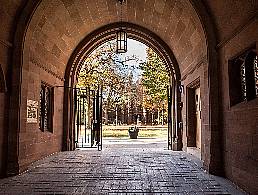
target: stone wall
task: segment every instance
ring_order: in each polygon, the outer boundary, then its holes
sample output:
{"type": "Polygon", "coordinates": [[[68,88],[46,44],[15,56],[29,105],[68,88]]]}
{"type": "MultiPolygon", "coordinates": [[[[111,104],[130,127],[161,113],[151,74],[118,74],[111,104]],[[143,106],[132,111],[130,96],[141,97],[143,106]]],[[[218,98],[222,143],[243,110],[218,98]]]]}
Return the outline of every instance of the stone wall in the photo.
{"type": "Polygon", "coordinates": [[[258,2],[241,0],[237,1],[229,0],[220,2],[209,0],[208,3],[218,30],[218,39],[217,50],[219,55],[220,65],[220,73],[218,78],[220,79],[220,99],[221,105],[220,112],[222,133],[220,136],[223,141],[224,167],[225,176],[234,182],[242,188],[254,194],[258,192],[258,171],[257,167],[258,161],[258,107],[258,98],[248,102],[243,102],[230,107],[229,86],[229,73],[228,71],[229,61],[247,48],[256,44],[256,52],[258,48],[258,36],[257,32],[258,26],[258,11],[258,2]]]}
{"type": "MultiPolygon", "coordinates": [[[[6,91],[1,87],[3,89],[0,89],[0,177],[4,176],[5,172],[4,174],[6,164],[7,150],[7,126],[6,122],[8,119],[6,115],[7,110],[6,109],[7,104],[8,104],[6,91]]],[[[1,55],[0,58],[1,63],[0,64],[0,69],[2,69],[4,75],[1,76],[3,76],[7,75],[7,66],[8,62],[7,62],[9,57],[8,54],[8,46],[6,46],[0,43],[0,53],[5,55],[1,55]]],[[[6,77],[1,79],[0,78],[0,82],[6,82],[6,77]]]]}
{"type": "MultiPolygon", "coordinates": [[[[52,86],[59,85],[63,85],[63,79],[67,63],[73,51],[82,39],[91,32],[102,26],[110,23],[119,21],[118,11],[120,7],[116,1],[85,1],[43,0],[33,15],[27,30],[24,47],[23,58],[23,72],[21,112],[20,148],[21,154],[19,158],[19,165],[22,171],[27,165],[36,160],[61,149],[62,133],[62,120],[61,116],[62,110],[61,105],[63,98],[61,91],[59,97],[55,92],[55,96],[60,104],[60,111],[56,115],[58,120],[54,120],[54,123],[57,128],[53,134],[46,132],[40,132],[37,125],[26,124],[25,120],[26,116],[26,103],[27,99],[38,100],[40,82],[45,81],[52,86]],[[28,138],[29,134],[33,137],[28,138]]],[[[177,59],[179,65],[182,72],[187,71],[191,71],[193,66],[200,62],[206,55],[206,44],[203,30],[197,15],[189,1],[158,1],[128,1],[126,21],[140,25],[147,28],[162,38],[171,48],[177,59]]]]}
{"type": "Polygon", "coordinates": [[[6,102],[7,102],[5,98],[5,94],[1,93],[0,94],[0,136],[1,134],[0,139],[0,177],[3,177],[5,173],[6,161],[7,154],[6,150],[7,144],[7,131],[6,124],[4,123],[6,119],[5,118],[5,106],[6,102]]]}
{"type": "MultiPolygon", "coordinates": [[[[128,1],[126,14],[124,21],[142,26],[153,32],[168,44],[175,56],[180,69],[184,91],[182,95],[183,106],[183,132],[184,150],[186,146],[186,132],[187,128],[186,87],[200,77],[202,105],[202,160],[209,164],[211,157],[211,151],[223,146],[224,164],[224,170],[226,176],[248,191],[253,192],[257,191],[257,155],[258,103],[257,99],[229,107],[228,60],[252,44],[257,44],[257,33],[258,25],[257,18],[258,2],[253,0],[233,0],[217,1],[209,0],[203,1],[216,26],[217,44],[217,49],[219,60],[219,75],[215,75],[220,85],[220,105],[218,105],[220,121],[220,130],[215,137],[223,141],[222,146],[216,141],[214,146],[209,146],[212,140],[209,121],[209,76],[209,57],[207,53],[207,35],[196,11],[188,0],[150,0],[146,1],[128,1]]],[[[4,30],[0,30],[0,63],[7,80],[9,86],[21,88],[21,94],[15,95],[16,91],[12,91],[8,88],[7,92],[0,94],[0,177],[4,174],[6,159],[7,136],[8,130],[10,137],[10,132],[18,133],[18,150],[8,155],[13,156],[18,155],[19,172],[25,170],[29,164],[52,153],[60,151],[62,146],[63,132],[63,88],[54,88],[55,98],[54,121],[53,133],[40,131],[38,123],[32,124],[26,122],[27,99],[39,101],[39,93],[41,82],[45,82],[53,86],[64,86],[64,76],[68,60],[76,47],[89,33],[105,25],[119,21],[119,6],[116,1],[102,0],[91,1],[81,0],[43,0],[33,14],[31,20],[25,21],[29,24],[24,38],[22,67],[21,74],[21,80],[12,79],[13,83],[8,82],[11,80],[10,69],[19,65],[11,62],[11,56],[13,49],[22,44],[17,42],[13,43],[13,39],[16,29],[16,22],[20,15],[20,10],[25,4],[17,0],[7,1],[1,1],[0,10],[0,20],[4,30]],[[10,107],[8,111],[4,108],[9,106],[9,94],[14,102],[19,103],[20,109],[10,107]],[[16,123],[17,129],[8,128],[8,117],[12,119],[14,115],[19,116],[17,121],[10,120],[10,124],[16,123]]],[[[26,1],[30,3],[37,1],[26,1]]]]}
{"type": "Polygon", "coordinates": [[[33,40],[42,38],[39,34],[35,33],[31,30],[34,23],[38,22],[37,14],[34,16],[29,24],[25,39],[23,55],[21,99],[20,121],[19,142],[19,155],[18,159],[19,163],[19,173],[27,169],[28,165],[37,160],[56,152],[61,151],[63,138],[63,92],[64,80],[63,75],[57,70],[56,66],[58,66],[58,60],[53,58],[49,53],[54,54],[52,51],[47,51],[43,44],[47,44],[48,40],[42,40],[42,45],[33,42],[33,40]],[[42,81],[43,82],[54,88],[54,99],[53,122],[53,127],[52,132],[48,131],[41,131],[39,127],[39,119],[37,123],[27,123],[27,100],[31,100],[39,102],[40,98],[40,90],[42,81]],[[43,58],[44,60],[38,61],[43,58]]]}
{"type": "Polygon", "coordinates": [[[21,2],[17,0],[11,1],[1,1],[0,10],[0,19],[1,23],[0,38],[0,68],[2,72],[0,72],[4,74],[0,76],[1,77],[0,82],[5,82],[5,84],[1,83],[0,88],[0,146],[0,177],[3,177],[5,175],[7,156],[8,122],[8,109],[9,103],[8,98],[10,93],[10,89],[8,83],[7,83],[10,79],[11,57],[11,53],[13,46],[13,36],[14,30],[15,20],[22,6],[21,2]]]}
{"type": "Polygon", "coordinates": [[[257,184],[258,180],[257,176],[258,172],[257,166],[258,162],[258,98],[247,102],[242,102],[231,107],[230,105],[228,68],[229,60],[255,43],[257,44],[258,37],[257,33],[258,25],[258,20],[255,20],[227,43],[220,48],[220,57],[221,69],[220,74],[222,79],[221,82],[221,96],[223,120],[222,122],[223,134],[224,156],[225,175],[237,183],[237,184],[251,192],[257,192],[258,190],[257,184]]]}

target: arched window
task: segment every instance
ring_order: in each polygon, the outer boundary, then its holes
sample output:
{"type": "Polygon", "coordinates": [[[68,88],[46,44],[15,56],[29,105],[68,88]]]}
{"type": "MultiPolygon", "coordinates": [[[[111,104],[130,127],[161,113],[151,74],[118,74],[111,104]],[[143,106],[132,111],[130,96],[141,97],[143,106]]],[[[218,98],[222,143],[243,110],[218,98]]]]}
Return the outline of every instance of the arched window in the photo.
{"type": "Polygon", "coordinates": [[[6,92],[7,88],[6,87],[6,83],[4,73],[2,69],[1,64],[0,65],[0,93],[2,93],[6,92]]]}

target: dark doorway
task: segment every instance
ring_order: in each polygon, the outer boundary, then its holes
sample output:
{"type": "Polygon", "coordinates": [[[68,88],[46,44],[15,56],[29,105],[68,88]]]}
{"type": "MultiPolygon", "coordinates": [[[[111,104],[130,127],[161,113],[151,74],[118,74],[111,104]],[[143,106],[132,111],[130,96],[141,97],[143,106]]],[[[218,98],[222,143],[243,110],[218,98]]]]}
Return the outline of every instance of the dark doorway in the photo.
{"type": "Polygon", "coordinates": [[[201,101],[200,86],[200,82],[198,79],[196,82],[187,88],[187,145],[187,149],[191,154],[191,152],[196,153],[197,156],[200,157],[201,145],[201,101]]]}

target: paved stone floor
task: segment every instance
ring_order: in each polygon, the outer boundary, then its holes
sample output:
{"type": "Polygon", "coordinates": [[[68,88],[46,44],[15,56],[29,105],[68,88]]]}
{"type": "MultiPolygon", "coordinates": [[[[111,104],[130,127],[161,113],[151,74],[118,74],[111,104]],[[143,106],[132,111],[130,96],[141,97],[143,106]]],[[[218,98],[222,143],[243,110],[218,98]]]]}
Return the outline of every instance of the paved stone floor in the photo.
{"type": "Polygon", "coordinates": [[[132,147],[133,143],[127,144],[118,144],[106,145],[102,151],[90,150],[78,150],[70,152],[60,152],[37,162],[26,172],[18,176],[13,177],[0,180],[0,194],[244,194],[236,189],[228,180],[221,180],[204,172],[194,158],[190,155],[183,152],[173,152],[168,150],[161,144],[154,145],[151,143],[143,145],[139,144],[132,147]]]}

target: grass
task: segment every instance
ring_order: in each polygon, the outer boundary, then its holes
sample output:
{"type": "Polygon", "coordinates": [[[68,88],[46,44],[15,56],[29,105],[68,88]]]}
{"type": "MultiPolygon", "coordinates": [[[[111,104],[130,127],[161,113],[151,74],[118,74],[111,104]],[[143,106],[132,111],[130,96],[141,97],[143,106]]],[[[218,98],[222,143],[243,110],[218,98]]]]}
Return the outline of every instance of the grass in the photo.
{"type": "MultiPolygon", "coordinates": [[[[167,128],[165,127],[158,128],[156,127],[149,127],[147,128],[140,128],[140,130],[138,134],[138,137],[142,137],[153,138],[153,137],[158,138],[162,138],[167,137],[167,128]]],[[[107,127],[104,127],[103,130],[103,137],[121,137],[119,138],[125,137],[129,137],[128,132],[128,128],[130,127],[125,128],[121,128],[117,127],[117,130],[113,125],[111,128],[107,127]]]]}

